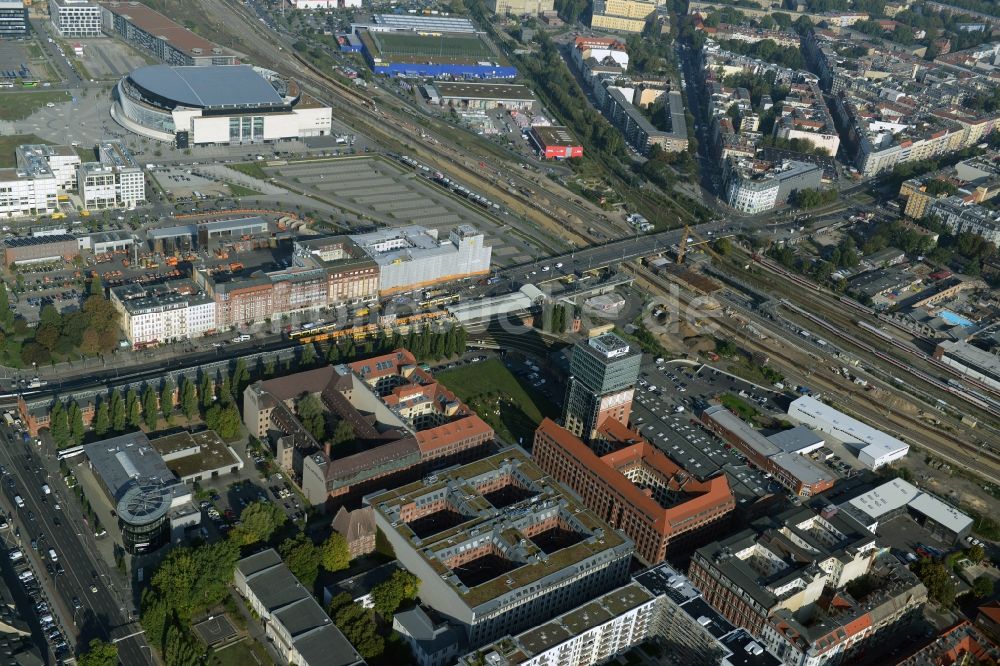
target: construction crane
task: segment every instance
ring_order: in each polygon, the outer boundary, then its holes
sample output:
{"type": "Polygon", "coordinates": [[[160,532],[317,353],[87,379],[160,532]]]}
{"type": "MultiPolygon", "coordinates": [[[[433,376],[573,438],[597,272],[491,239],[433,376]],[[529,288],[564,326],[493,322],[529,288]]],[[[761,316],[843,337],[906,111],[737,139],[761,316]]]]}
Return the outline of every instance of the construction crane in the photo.
{"type": "Polygon", "coordinates": [[[680,240],[678,252],[676,260],[676,265],[682,265],[686,253],[688,240],[691,230],[689,225],[685,225],[682,239],[680,240]]]}

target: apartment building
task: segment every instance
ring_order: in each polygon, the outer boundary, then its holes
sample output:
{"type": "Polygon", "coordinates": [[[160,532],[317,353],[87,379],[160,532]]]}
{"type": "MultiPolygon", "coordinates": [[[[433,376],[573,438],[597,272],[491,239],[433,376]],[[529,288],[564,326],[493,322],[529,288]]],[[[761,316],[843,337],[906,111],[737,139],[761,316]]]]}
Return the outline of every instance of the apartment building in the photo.
{"type": "Polygon", "coordinates": [[[460,462],[486,450],[495,437],[492,428],[419,365],[409,351],[401,349],[379,357],[346,365],[331,366],[253,384],[244,391],[244,422],[251,433],[271,441],[284,440],[294,449],[292,460],[295,472],[302,476],[302,488],[309,502],[333,509],[359,499],[364,493],[393,484],[408,482],[436,468],[460,462]],[[333,419],[351,424],[355,443],[334,449],[316,442],[294,415],[295,402],[305,393],[318,395],[333,419]]]}
{"type": "Polygon", "coordinates": [[[49,0],[49,12],[52,25],[58,34],[64,38],[85,37],[100,37],[102,33],[102,9],[97,3],[90,0],[49,0]]]}
{"type": "Polygon", "coordinates": [[[110,301],[119,314],[121,326],[125,336],[135,349],[199,337],[216,330],[215,302],[189,280],[176,280],[157,285],[128,284],[110,289],[110,301]]]}
{"type": "Polygon", "coordinates": [[[385,535],[401,564],[421,579],[420,599],[461,628],[469,648],[477,648],[506,635],[519,633],[627,582],[632,543],[593,514],[535,465],[521,448],[512,447],[480,460],[426,477],[421,481],[366,496],[365,502],[374,508],[376,524],[385,535]]]}
{"type": "Polygon", "coordinates": [[[967,202],[963,196],[954,195],[932,201],[927,208],[929,214],[937,216],[953,235],[966,232],[980,236],[986,240],[995,244],[1000,244],[1000,214],[994,209],[967,202]]]}
{"type": "Polygon", "coordinates": [[[585,666],[613,662],[614,658],[647,641],[669,654],[675,663],[753,666],[780,666],[780,661],[742,629],[735,628],[704,602],[700,593],[685,576],[665,562],[635,575],[629,583],[518,635],[506,637],[467,655],[458,661],[459,666],[472,666],[482,661],[493,666],[549,666],[553,664],[571,664],[585,666]]]}
{"type": "Polygon", "coordinates": [[[640,33],[644,28],[648,17],[656,11],[658,6],[664,4],[658,0],[651,2],[640,0],[595,0],[591,18],[591,29],[619,33],[640,33]]]}

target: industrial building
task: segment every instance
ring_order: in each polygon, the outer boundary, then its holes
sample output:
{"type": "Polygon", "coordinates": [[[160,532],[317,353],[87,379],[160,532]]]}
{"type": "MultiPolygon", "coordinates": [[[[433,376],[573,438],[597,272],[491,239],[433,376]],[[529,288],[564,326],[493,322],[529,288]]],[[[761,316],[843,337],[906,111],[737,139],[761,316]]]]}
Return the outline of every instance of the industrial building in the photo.
{"type": "Polygon", "coordinates": [[[606,421],[613,420],[625,425],[629,422],[636,383],[639,375],[642,353],[613,333],[605,333],[579,342],[573,347],[563,417],[565,428],[578,437],[587,441],[594,439],[606,421]]]}
{"type": "Polygon", "coordinates": [[[700,593],[685,576],[665,562],[635,575],[629,583],[516,636],[508,636],[459,660],[459,666],[474,666],[480,654],[490,666],[546,666],[564,662],[584,666],[615,662],[613,658],[647,641],[666,651],[676,664],[721,664],[748,666],[781,666],[781,660],[768,652],[744,630],[737,629],[705,603],[700,593]]]}
{"type": "Polygon", "coordinates": [[[805,507],[755,520],[746,530],[696,551],[689,568],[690,581],[701,590],[705,600],[731,623],[752,633],[787,666],[820,666],[851,662],[876,642],[914,620],[927,599],[927,590],[911,571],[877,545],[874,535],[834,509],[818,514],[805,507]],[[866,585],[856,590],[857,598],[848,591],[849,583],[864,578],[866,585]]]}
{"type": "Polygon", "coordinates": [[[509,79],[517,77],[517,71],[490,47],[484,36],[468,19],[447,17],[394,14],[376,14],[372,23],[351,25],[352,36],[360,43],[362,53],[375,73],[393,77],[420,78],[490,79],[509,79]]]}
{"type": "Polygon", "coordinates": [[[524,110],[532,110],[536,103],[535,95],[528,87],[520,84],[444,81],[433,81],[422,86],[425,96],[430,103],[465,110],[487,110],[497,108],[524,110]]]}
{"type": "Polygon", "coordinates": [[[866,466],[874,470],[905,457],[910,447],[905,443],[851,417],[846,415],[810,396],[803,396],[790,403],[787,415],[817,431],[829,434],[839,441],[858,450],[858,458],[866,466]]]}
{"type": "Polygon", "coordinates": [[[97,3],[90,0],[49,0],[49,13],[52,26],[60,36],[65,38],[82,37],[100,37],[102,33],[102,9],[97,3]]]}
{"type": "Polygon", "coordinates": [[[567,127],[560,126],[533,126],[528,131],[528,137],[541,159],[567,159],[583,156],[583,147],[581,143],[572,137],[567,127]]]}
{"type": "Polygon", "coordinates": [[[30,26],[28,19],[28,11],[24,0],[0,0],[0,39],[25,37],[29,34],[30,26]]]}
{"type": "Polygon", "coordinates": [[[403,566],[421,579],[420,599],[462,629],[468,647],[476,648],[509,634],[522,632],[626,582],[633,548],[632,542],[612,529],[539,469],[522,449],[513,447],[466,465],[452,468],[407,485],[367,496],[364,501],[374,508],[376,521],[403,566]]]}
{"type": "Polygon", "coordinates": [[[873,533],[878,533],[878,526],[900,515],[909,515],[933,534],[946,543],[958,544],[970,533],[973,522],[971,518],[935,496],[919,489],[902,479],[897,478],[883,484],[840,505],[840,509],[855,519],[873,533]]]}
{"type": "Polygon", "coordinates": [[[1000,358],[996,355],[962,340],[940,342],[935,349],[934,357],[943,363],[961,372],[971,378],[995,389],[1000,391],[1000,358]]]}
{"type": "Polygon", "coordinates": [[[186,66],[154,65],[138,68],[121,79],[115,88],[112,116],[126,129],[146,137],[175,144],[179,149],[192,145],[224,145],[251,144],[331,134],[332,111],[301,92],[297,82],[280,78],[276,73],[246,65],[220,65],[186,66]]]}
{"type": "Polygon", "coordinates": [[[116,141],[106,141],[98,144],[98,162],[83,163],[78,166],[76,179],[81,199],[85,208],[89,210],[96,210],[117,208],[132,209],[146,201],[145,186],[145,175],[123,143],[116,141]]]}
{"type": "Polygon", "coordinates": [[[79,255],[79,244],[76,237],[68,234],[51,235],[30,237],[16,237],[10,236],[0,240],[3,251],[3,265],[8,267],[14,264],[23,264],[50,261],[56,261],[61,259],[70,260],[79,255]]]}
{"type": "Polygon", "coordinates": [[[243,461],[231,446],[225,443],[217,433],[211,430],[204,430],[194,433],[187,430],[182,430],[173,434],[167,435],[150,441],[150,445],[158,453],[172,473],[183,482],[197,483],[239,473],[244,465],[243,461]]]}
{"type": "Polygon", "coordinates": [[[777,482],[796,495],[804,497],[814,496],[834,486],[835,478],[822,467],[804,455],[804,451],[822,446],[822,440],[814,447],[797,447],[794,439],[783,438],[773,439],[765,436],[753,428],[722,405],[712,405],[701,412],[701,424],[745,455],[750,463],[772,475],[777,482]]]}
{"type": "Polygon", "coordinates": [[[174,540],[178,540],[185,529],[200,523],[201,512],[193,502],[192,491],[171,472],[163,458],[151,445],[144,432],[139,431],[84,445],[83,449],[89,465],[117,516],[124,549],[131,554],[142,554],[152,552],[174,540]]]}
{"type": "Polygon", "coordinates": [[[239,560],[234,573],[234,586],[254,615],[254,621],[259,622],[269,643],[279,654],[285,664],[300,666],[364,666],[365,662],[355,649],[320,606],[310,592],[291,572],[273,547],[239,560]]]}
{"type": "Polygon", "coordinates": [[[429,471],[482,453],[495,437],[492,428],[420,366],[409,351],[401,349],[382,356],[346,365],[334,365],[252,384],[244,392],[244,422],[252,435],[273,442],[279,452],[278,459],[302,476],[302,490],[311,503],[333,509],[359,500],[364,493],[398,483],[408,482],[429,471]],[[333,418],[351,424],[354,435],[353,444],[322,448],[302,426],[293,412],[295,402],[306,393],[318,395],[333,418]]]}
{"type": "Polygon", "coordinates": [[[790,160],[784,160],[779,163],[772,163],[754,159],[730,157],[726,159],[724,171],[725,187],[725,202],[736,210],[750,214],[755,214],[765,212],[787,202],[790,196],[799,191],[806,189],[820,189],[822,182],[822,168],[812,163],[790,160]]]}
{"type": "Polygon", "coordinates": [[[132,45],[152,55],[168,65],[184,66],[203,65],[234,65],[239,63],[239,58],[231,52],[199,36],[163,15],[140,3],[112,1],[102,4],[104,32],[117,36],[132,45]]]}
{"type": "Polygon", "coordinates": [[[121,329],[134,350],[198,337],[217,330],[215,301],[192,282],[185,279],[150,285],[133,283],[110,288],[110,302],[118,314],[121,329]]]}
{"type": "Polygon", "coordinates": [[[709,538],[726,528],[735,504],[726,476],[720,475],[706,481],[696,480],[638,434],[612,419],[601,426],[597,444],[605,455],[600,455],[567,430],[546,418],[536,431],[532,456],[541,469],[574,491],[588,508],[612,526],[625,532],[635,543],[636,554],[649,564],[654,564],[691,546],[692,542],[709,538]]]}
{"type": "Polygon", "coordinates": [[[254,236],[269,233],[268,221],[260,217],[250,217],[231,220],[221,220],[150,229],[147,235],[151,250],[160,253],[169,253],[177,249],[206,248],[213,241],[220,241],[236,240],[243,236],[254,236]]]}
{"type": "Polygon", "coordinates": [[[381,230],[348,237],[379,265],[379,293],[383,295],[417,290],[436,284],[489,274],[491,259],[491,246],[486,244],[482,233],[470,224],[461,224],[451,231],[446,242],[439,242],[436,229],[414,226],[381,230]]]}

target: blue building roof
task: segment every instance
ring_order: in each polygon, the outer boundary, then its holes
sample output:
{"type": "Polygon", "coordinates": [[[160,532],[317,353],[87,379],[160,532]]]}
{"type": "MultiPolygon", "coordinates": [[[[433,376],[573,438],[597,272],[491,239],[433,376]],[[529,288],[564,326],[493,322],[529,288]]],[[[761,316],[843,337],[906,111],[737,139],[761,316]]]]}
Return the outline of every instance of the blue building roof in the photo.
{"type": "Polygon", "coordinates": [[[175,67],[161,64],[137,68],[129,76],[132,82],[150,92],[185,106],[200,108],[263,106],[281,105],[284,100],[269,82],[249,65],[195,66],[175,67]]]}

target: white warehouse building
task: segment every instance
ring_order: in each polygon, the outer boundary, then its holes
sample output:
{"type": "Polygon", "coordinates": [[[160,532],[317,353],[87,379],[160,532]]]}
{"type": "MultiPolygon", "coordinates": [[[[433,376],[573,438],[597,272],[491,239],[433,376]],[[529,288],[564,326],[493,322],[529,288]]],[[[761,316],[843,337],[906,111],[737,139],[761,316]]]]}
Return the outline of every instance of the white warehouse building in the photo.
{"type": "Polygon", "coordinates": [[[120,80],[114,91],[113,117],[121,125],[135,133],[186,148],[191,145],[254,144],[330,134],[333,110],[302,94],[297,82],[281,79],[276,73],[246,65],[183,66],[153,65],[138,68],[120,80]]]}
{"type": "Polygon", "coordinates": [[[831,435],[836,439],[847,445],[858,449],[858,458],[864,465],[874,470],[905,457],[909,449],[909,445],[902,441],[855,419],[833,408],[810,396],[802,396],[791,403],[788,409],[788,415],[811,428],[831,435]]]}
{"type": "Polygon", "coordinates": [[[410,226],[394,229],[387,229],[349,237],[379,265],[379,290],[382,295],[416,290],[436,284],[477,276],[488,275],[491,262],[491,246],[484,243],[484,235],[471,224],[462,224],[450,231],[447,241],[438,241],[437,230],[418,226],[410,226]]]}

